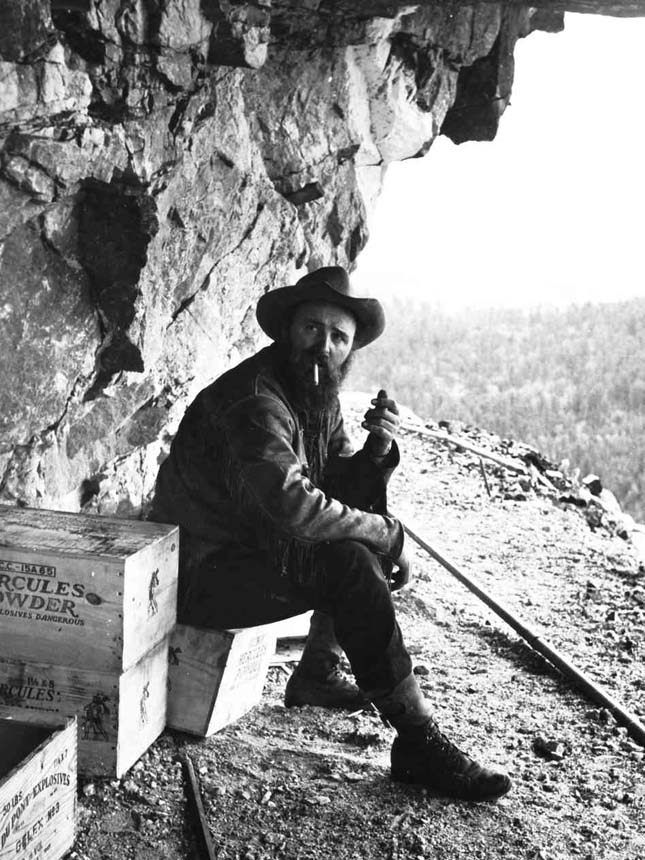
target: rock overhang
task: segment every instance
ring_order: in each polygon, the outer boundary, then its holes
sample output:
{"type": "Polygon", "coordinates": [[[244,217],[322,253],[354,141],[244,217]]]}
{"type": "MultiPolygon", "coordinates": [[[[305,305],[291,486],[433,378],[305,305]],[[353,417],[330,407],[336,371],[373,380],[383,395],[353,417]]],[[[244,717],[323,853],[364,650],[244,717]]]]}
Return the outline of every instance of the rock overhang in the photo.
{"type": "Polygon", "coordinates": [[[323,0],[296,7],[283,1],[182,0],[161,4],[139,0],[29,0],[0,4],[3,88],[0,100],[1,308],[4,392],[0,397],[4,427],[0,443],[0,498],[6,501],[137,514],[146,504],[160,457],[189,398],[220,371],[253,349],[262,339],[253,314],[256,299],[269,288],[290,281],[297,270],[335,263],[352,267],[367,239],[367,221],[388,162],[424,155],[442,132],[455,140],[492,140],[512,89],[514,43],[534,29],[560,30],[564,11],[645,14],[645,3],[459,3],[409,3],[390,0],[323,0]]]}

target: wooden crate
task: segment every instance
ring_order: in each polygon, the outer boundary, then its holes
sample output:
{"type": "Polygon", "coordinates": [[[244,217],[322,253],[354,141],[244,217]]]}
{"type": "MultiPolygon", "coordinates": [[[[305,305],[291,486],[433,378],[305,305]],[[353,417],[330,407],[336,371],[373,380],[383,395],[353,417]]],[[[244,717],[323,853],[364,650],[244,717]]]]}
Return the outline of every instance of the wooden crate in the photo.
{"type": "Polygon", "coordinates": [[[45,857],[49,860],[59,860],[73,845],[75,837],[76,773],[77,734],[76,721],[70,721],[65,728],[55,731],[18,722],[0,720],[0,860],[34,860],[45,857]]]}
{"type": "Polygon", "coordinates": [[[178,625],[171,637],[169,656],[168,726],[201,736],[207,736],[221,729],[247,712],[260,701],[270,658],[275,650],[276,639],[274,624],[256,627],[221,631],[178,625]]]}
{"type": "Polygon", "coordinates": [[[20,509],[0,504],[0,637],[3,655],[28,661],[50,662],[54,653],[58,665],[121,671],[133,665],[152,647],[168,635],[176,620],[178,531],[176,527],[151,523],[35,509],[20,509]]]}
{"type": "Polygon", "coordinates": [[[48,726],[60,725],[68,717],[76,715],[78,719],[78,772],[84,775],[121,777],[157,738],[165,727],[168,674],[168,639],[165,639],[126,672],[100,672],[96,670],[0,658],[0,718],[12,718],[27,723],[48,726]]]}

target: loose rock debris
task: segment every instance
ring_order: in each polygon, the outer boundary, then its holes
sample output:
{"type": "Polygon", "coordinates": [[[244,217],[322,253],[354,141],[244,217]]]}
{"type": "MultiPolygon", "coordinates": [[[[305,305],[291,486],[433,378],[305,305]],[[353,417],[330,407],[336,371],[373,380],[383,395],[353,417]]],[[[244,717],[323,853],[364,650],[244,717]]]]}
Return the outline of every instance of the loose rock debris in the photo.
{"type": "MultiPolygon", "coordinates": [[[[412,858],[535,860],[642,860],[645,856],[645,752],[605,709],[594,707],[460,584],[410,543],[416,579],[394,598],[418,678],[444,732],[479,759],[508,770],[514,781],[513,792],[495,803],[469,804],[432,796],[426,789],[394,784],[388,779],[389,748],[394,733],[371,712],[348,715],[311,708],[285,710],[281,702],[288,673],[298,654],[270,670],[261,705],[237,723],[204,741],[167,731],[122,781],[92,781],[93,791],[79,793],[79,836],[72,858],[125,858],[175,860],[191,856],[197,846],[186,802],[181,756],[186,751],[195,763],[216,856],[222,860],[412,858]]],[[[390,507],[400,517],[413,516],[430,542],[515,611],[637,715],[645,719],[645,671],[642,664],[645,623],[645,582],[638,552],[608,519],[591,528],[583,506],[560,497],[579,497],[577,478],[548,474],[553,489],[529,471],[516,495],[517,476],[484,461],[491,494],[485,488],[478,455],[408,432],[401,438],[402,462],[391,484],[390,507]]],[[[512,457],[525,447],[461,427],[481,446],[512,457]]]]}

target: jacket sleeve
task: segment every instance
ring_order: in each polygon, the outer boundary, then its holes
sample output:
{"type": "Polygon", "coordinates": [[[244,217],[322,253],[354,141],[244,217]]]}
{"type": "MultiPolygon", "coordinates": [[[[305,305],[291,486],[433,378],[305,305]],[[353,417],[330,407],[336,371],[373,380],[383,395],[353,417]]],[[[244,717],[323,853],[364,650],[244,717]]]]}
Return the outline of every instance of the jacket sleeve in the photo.
{"type": "Polygon", "coordinates": [[[291,415],[279,400],[269,395],[256,395],[244,399],[230,408],[224,417],[225,436],[232,455],[234,471],[246,492],[261,513],[283,537],[314,543],[349,539],[361,542],[377,553],[395,560],[399,557],[403,543],[403,530],[399,521],[392,517],[357,509],[327,495],[319,488],[314,486],[303,473],[301,464],[292,442],[298,432],[291,415]]]}
{"type": "Polygon", "coordinates": [[[368,511],[387,513],[387,485],[390,477],[400,460],[399,448],[394,440],[390,452],[383,458],[376,460],[370,456],[367,439],[362,449],[352,454],[352,446],[344,428],[342,414],[338,411],[337,422],[331,434],[328,449],[329,454],[323,487],[332,496],[351,506],[368,511]]]}

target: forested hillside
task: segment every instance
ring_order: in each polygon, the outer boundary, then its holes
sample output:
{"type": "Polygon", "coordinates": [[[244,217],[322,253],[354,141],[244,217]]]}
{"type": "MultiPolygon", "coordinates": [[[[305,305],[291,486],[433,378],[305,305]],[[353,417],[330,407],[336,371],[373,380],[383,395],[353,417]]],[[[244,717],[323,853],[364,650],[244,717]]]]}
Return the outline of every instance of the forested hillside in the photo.
{"type": "Polygon", "coordinates": [[[624,509],[641,522],[645,519],[645,298],[618,303],[524,310],[467,310],[454,315],[441,312],[429,304],[398,299],[387,303],[388,328],[380,340],[357,355],[350,386],[368,392],[381,386],[426,419],[457,419],[533,445],[556,462],[567,458],[570,468],[601,475],[604,485],[615,493],[624,509]]]}

